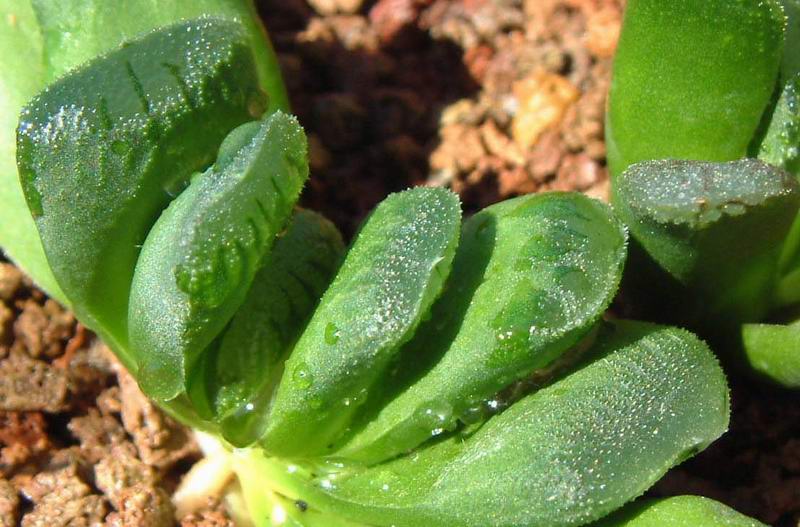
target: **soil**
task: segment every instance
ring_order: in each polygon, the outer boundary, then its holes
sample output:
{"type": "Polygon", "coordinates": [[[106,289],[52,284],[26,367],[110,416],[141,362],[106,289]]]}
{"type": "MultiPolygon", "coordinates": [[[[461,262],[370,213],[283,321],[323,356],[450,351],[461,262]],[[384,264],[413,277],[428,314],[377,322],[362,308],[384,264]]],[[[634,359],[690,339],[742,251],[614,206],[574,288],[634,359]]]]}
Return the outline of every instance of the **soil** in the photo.
{"type": "MultiPolygon", "coordinates": [[[[553,189],[582,191],[599,198],[607,198],[608,186],[603,137],[603,113],[621,15],[621,0],[266,0],[258,4],[282,64],[293,107],[309,134],[312,176],[302,204],[327,214],[349,237],[370,209],[389,193],[414,185],[448,186],[460,194],[468,213],[510,196],[553,189]]],[[[220,526],[233,525],[217,503],[178,520],[169,498],[183,474],[200,456],[189,432],[168,418],[143,397],[133,380],[102,345],[65,310],[41,293],[11,264],[0,262],[0,527],[17,525],[220,526]]],[[[795,527],[800,520],[800,394],[769,387],[732,375],[733,418],[730,432],[704,452],[672,471],[650,493],[655,495],[696,493],[715,498],[777,527],[795,527]]]]}
{"type": "Polygon", "coordinates": [[[448,186],[460,194],[467,213],[515,195],[550,189],[579,189],[601,197],[606,194],[607,176],[604,164],[603,113],[612,56],[620,22],[620,6],[616,0],[387,0],[372,2],[352,0],[278,0],[262,3],[262,14],[280,58],[293,108],[308,132],[311,148],[312,178],[304,195],[303,204],[327,214],[347,234],[351,234],[366,214],[390,192],[421,184],[448,186]]]}

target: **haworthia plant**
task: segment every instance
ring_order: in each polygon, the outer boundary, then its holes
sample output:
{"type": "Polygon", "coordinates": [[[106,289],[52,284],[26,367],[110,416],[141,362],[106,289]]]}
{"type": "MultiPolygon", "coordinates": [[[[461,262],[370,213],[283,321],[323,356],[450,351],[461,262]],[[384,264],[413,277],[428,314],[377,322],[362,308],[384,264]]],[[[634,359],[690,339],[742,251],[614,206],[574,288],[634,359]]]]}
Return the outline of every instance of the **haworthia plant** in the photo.
{"type": "Polygon", "coordinates": [[[800,368],[800,354],[793,352],[792,329],[775,323],[792,319],[800,298],[800,221],[795,180],[800,169],[800,107],[798,99],[800,32],[800,3],[796,0],[724,0],[663,2],[636,0],[628,4],[610,96],[607,135],[615,204],[632,232],[632,251],[625,282],[626,298],[651,309],[649,315],[690,325],[717,343],[740,352],[739,360],[761,375],[788,386],[798,386],[793,372],[800,368]],[[763,161],[745,160],[745,155],[763,161]]]}
{"type": "Polygon", "coordinates": [[[17,155],[21,184],[44,245],[50,268],[76,311],[93,328],[104,328],[106,337],[120,348],[127,348],[127,306],[134,266],[148,229],[172,197],[182,190],[191,175],[213,161],[213,152],[231,128],[257,116],[263,103],[245,33],[233,22],[208,20],[201,23],[190,22],[172,28],[181,38],[164,31],[145,35],[136,47],[124,47],[110,55],[100,57],[49,86],[26,106],[20,118],[17,155]],[[217,43],[212,49],[201,44],[211,38],[217,43]]]}
{"type": "MultiPolygon", "coordinates": [[[[707,346],[687,331],[640,322],[602,320],[620,282],[627,252],[627,231],[609,206],[573,192],[519,197],[487,208],[462,223],[459,198],[445,189],[418,188],[391,195],[371,214],[346,252],[336,228],[319,215],[293,208],[308,174],[306,139],[297,120],[284,113],[264,42],[256,38],[250,3],[208,0],[194,4],[212,16],[172,23],[186,14],[178,0],[164,4],[166,20],[149,16],[144,2],[132,2],[117,17],[143,17],[128,27],[100,2],[69,0],[69,13],[45,2],[33,4],[47,85],[21,112],[16,153],[20,183],[34,223],[11,246],[40,238],[47,258],[33,250],[30,268],[45,269],[36,279],[63,293],[80,318],[107,340],[149,395],[176,417],[225,441],[220,455],[230,456],[252,522],[259,526],[577,526],[596,521],[639,496],[671,467],[704,448],[726,430],[729,412],[726,379],[707,346]]],[[[797,190],[782,172],[765,168],[750,205],[787,231],[797,190]]],[[[772,3],[751,21],[771,47],[772,3]]],[[[768,264],[778,268],[778,253],[770,252],[768,264]]]]}
{"type": "MultiPolygon", "coordinates": [[[[158,400],[170,400],[185,390],[188,373],[202,351],[206,349],[242,305],[264,258],[287,219],[308,175],[305,138],[295,119],[277,111],[260,122],[249,123],[231,133],[221,147],[216,163],[205,173],[196,175],[188,186],[159,217],[147,236],[138,259],[130,290],[129,329],[130,348],[139,367],[139,382],[147,393],[158,400]]],[[[48,238],[43,234],[46,250],[48,238]]]]}

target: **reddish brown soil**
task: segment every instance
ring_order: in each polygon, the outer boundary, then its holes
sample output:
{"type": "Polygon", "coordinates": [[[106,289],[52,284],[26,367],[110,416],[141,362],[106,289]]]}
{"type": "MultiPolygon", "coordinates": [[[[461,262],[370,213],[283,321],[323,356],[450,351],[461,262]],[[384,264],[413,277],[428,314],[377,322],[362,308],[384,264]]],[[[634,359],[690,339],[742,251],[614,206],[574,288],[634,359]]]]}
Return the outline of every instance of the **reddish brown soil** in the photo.
{"type": "MultiPolygon", "coordinates": [[[[449,186],[461,195],[468,213],[509,196],[551,189],[580,190],[601,198],[608,194],[602,121],[621,9],[617,0],[284,0],[264,0],[259,6],[281,60],[294,109],[310,135],[312,176],[303,204],[328,214],[349,236],[367,212],[388,193],[418,184],[449,186]]],[[[73,525],[158,526],[175,524],[169,496],[180,476],[199,455],[188,433],[143,399],[131,378],[72,316],[32,287],[11,265],[0,263],[0,525],[73,525]]],[[[655,495],[695,493],[713,497],[772,524],[785,527],[798,525],[800,518],[800,394],[769,388],[733,375],[733,420],[730,432],[708,450],[672,472],[651,492],[655,495]]],[[[212,503],[207,510],[181,520],[185,526],[223,526],[231,523],[212,503]]]]}
{"type": "Polygon", "coordinates": [[[339,13],[320,17],[304,0],[263,1],[262,13],[278,52],[294,109],[310,135],[312,178],[303,200],[307,206],[324,212],[349,234],[369,210],[390,192],[419,184],[446,185],[460,193],[468,213],[510,196],[549,189],[578,189],[604,196],[607,176],[604,166],[603,111],[620,12],[617,0],[384,0],[376,2],[345,0],[312,0],[311,4],[324,7],[339,6],[339,13]]]}
{"type": "MultiPolygon", "coordinates": [[[[180,477],[200,455],[189,431],[166,417],[141,394],[135,382],[114,359],[105,347],[78,323],[73,316],[32,286],[12,264],[0,262],[0,526],[60,526],[102,525],[154,527],[175,525],[170,496],[180,477]]],[[[187,518],[186,525],[200,525],[187,518]]]]}

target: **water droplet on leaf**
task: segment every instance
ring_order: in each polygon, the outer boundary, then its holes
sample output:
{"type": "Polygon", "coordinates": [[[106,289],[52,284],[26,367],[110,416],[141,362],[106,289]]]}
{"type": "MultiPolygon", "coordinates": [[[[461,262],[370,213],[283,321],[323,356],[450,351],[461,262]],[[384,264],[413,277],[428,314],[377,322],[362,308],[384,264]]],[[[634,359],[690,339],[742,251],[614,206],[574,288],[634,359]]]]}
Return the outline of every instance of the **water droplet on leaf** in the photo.
{"type": "Polygon", "coordinates": [[[325,326],[324,339],[327,345],[335,345],[339,341],[340,337],[340,332],[336,325],[330,322],[325,326]]]}

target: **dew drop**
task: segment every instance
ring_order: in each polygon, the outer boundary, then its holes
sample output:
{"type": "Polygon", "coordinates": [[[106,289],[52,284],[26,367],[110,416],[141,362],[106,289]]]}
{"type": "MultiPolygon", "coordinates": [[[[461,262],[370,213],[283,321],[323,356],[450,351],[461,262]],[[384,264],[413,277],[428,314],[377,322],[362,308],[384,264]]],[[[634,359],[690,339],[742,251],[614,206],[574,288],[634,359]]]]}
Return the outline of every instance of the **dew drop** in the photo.
{"type": "Polygon", "coordinates": [[[452,428],[454,424],[453,415],[453,408],[447,401],[438,401],[422,408],[417,411],[416,420],[420,426],[429,430],[433,436],[443,433],[446,430],[452,428]]]}
{"type": "Polygon", "coordinates": [[[336,325],[329,321],[325,328],[324,335],[324,339],[327,345],[335,345],[339,341],[340,337],[340,332],[336,325]]]}
{"type": "Polygon", "coordinates": [[[475,405],[469,407],[463,411],[459,418],[460,421],[466,425],[470,425],[480,423],[484,418],[484,408],[480,405],[475,405]]]}
{"type": "Polygon", "coordinates": [[[295,382],[299,388],[304,389],[310,388],[313,384],[313,378],[311,374],[308,370],[308,366],[304,363],[300,363],[293,371],[293,378],[295,382]]]}

